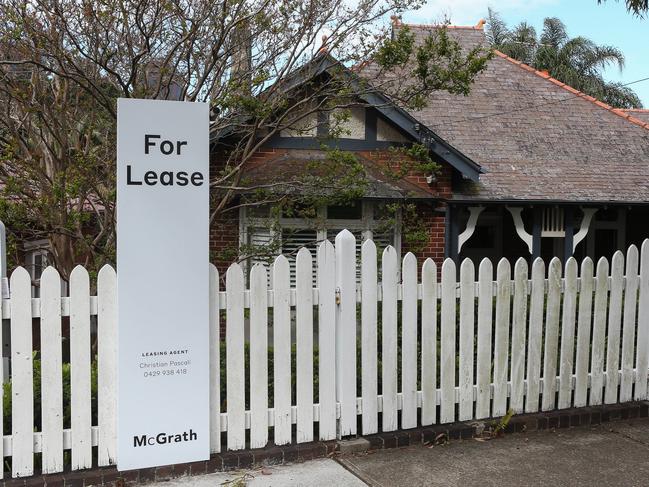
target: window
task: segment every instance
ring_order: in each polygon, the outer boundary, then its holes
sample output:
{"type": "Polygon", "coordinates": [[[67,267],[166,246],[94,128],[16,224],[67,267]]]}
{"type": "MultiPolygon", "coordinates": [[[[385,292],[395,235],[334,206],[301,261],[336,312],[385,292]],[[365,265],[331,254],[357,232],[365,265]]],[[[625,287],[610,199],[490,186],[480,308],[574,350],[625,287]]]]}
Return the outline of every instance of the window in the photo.
{"type": "MultiPolygon", "coordinates": [[[[332,243],[340,231],[346,228],[356,237],[356,246],[358,267],[357,272],[360,280],[360,252],[362,243],[367,239],[373,239],[376,245],[379,261],[383,249],[388,245],[393,245],[400,252],[400,235],[398,223],[387,228],[382,216],[383,204],[360,200],[348,206],[331,206],[317,210],[317,217],[312,220],[303,218],[292,218],[285,215],[279,218],[279,230],[271,229],[270,218],[257,216],[271,214],[266,210],[243,208],[240,214],[241,243],[251,248],[269,245],[270,253],[274,255],[283,254],[288,258],[291,269],[291,285],[295,286],[295,258],[300,248],[305,247],[312,252],[315,283],[316,253],[319,243],[328,238],[332,243]]],[[[248,267],[257,262],[270,263],[268,259],[252,257],[248,262],[248,267]]]]}
{"type": "Polygon", "coordinates": [[[40,286],[39,288],[40,279],[44,270],[48,265],[48,242],[45,240],[41,241],[30,242],[25,245],[25,266],[30,275],[33,284],[32,289],[32,297],[40,297],[40,286]]]}
{"type": "Polygon", "coordinates": [[[313,279],[315,283],[315,262],[318,242],[320,241],[318,233],[315,229],[306,229],[302,230],[298,229],[284,228],[281,232],[281,253],[285,255],[288,259],[290,267],[290,271],[291,287],[295,287],[296,263],[297,254],[301,248],[305,247],[311,252],[313,269],[313,279]]]}

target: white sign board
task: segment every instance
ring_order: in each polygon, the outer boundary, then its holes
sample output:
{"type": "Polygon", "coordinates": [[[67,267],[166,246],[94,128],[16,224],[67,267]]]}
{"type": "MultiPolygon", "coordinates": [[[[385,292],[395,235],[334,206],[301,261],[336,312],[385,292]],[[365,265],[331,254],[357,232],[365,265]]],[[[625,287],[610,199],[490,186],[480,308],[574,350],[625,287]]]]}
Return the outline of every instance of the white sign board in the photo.
{"type": "Polygon", "coordinates": [[[208,318],[209,170],[209,113],[207,104],[166,101],[119,99],[117,131],[117,247],[118,303],[118,469],[123,470],[209,459],[209,329],[208,318]]]}

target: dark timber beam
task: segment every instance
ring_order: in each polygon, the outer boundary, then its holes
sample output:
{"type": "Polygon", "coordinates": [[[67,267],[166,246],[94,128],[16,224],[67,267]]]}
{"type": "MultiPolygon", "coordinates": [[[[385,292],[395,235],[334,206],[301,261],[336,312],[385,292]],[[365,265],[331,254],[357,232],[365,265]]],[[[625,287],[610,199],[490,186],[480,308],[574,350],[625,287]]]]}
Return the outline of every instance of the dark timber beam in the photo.
{"type": "Polygon", "coordinates": [[[329,133],[329,112],[323,110],[317,111],[317,127],[316,132],[318,138],[323,138],[328,137],[329,133]]]}
{"type": "Polygon", "coordinates": [[[536,258],[541,256],[541,241],[542,219],[543,209],[540,207],[534,207],[533,210],[533,218],[532,241],[532,263],[536,258]]]}
{"type": "Polygon", "coordinates": [[[457,265],[459,262],[458,239],[459,235],[459,223],[460,209],[456,207],[451,207],[449,204],[447,212],[447,233],[449,236],[448,253],[448,257],[454,260],[457,265]]]}
{"type": "Polygon", "coordinates": [[[367,108],[365,111],[365,140],[369,142],[377,142],[377,113],[374,109],[367,108]]]}
{"type": "Polygon", "coordinates": [[[564,254],[563,259],[564,265],[569,257],[573,256],[574,230],[574,207],[564,207],[564,227],[565,231],[564,244],[564,254]]]}
{"type": "Polygon", "coordinates": [[[403,146],[407,144],[384,141],[370,141],[359,139],[338,138],[334,139],[329,139],[325,137],[320,138],[316,137],[282,137],[275,135],[263,146],[267,148],[304,149],[316,150],[320,150],[323,145],[333,148],[337,148],[341,150],[348,150],[353,151],[386,149],[397,146],[403,146]]]}
{"type": "Polygon", "coordinates": [[[617,241],[616,243],[619,251],[626,252],[627,247],[626,236],[626,224],[628,209],[625,207],[618,209],[618,216],[617,220],[618,222],[617,241]]]}

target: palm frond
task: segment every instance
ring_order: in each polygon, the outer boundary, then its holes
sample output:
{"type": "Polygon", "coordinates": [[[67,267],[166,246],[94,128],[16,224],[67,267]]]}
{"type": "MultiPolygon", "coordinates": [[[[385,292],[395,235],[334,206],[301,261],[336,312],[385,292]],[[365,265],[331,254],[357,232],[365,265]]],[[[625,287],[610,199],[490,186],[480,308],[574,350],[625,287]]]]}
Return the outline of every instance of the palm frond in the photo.
{"type": "Polygon", "coordinates": [[[511,32],[511,40],[517,42],[522,43],[526,43],[531,45],[536,46],[537,42],[537,37],[535,28],[531,25],[526,22],[520,22],[511,32]]]}
{"type": "Polygon", "coordinates": [[[592,65],[602,69],[611,65],[617,65],[620,71],[622,71],[625,65],[625,57],[621,50],[612,46],[596,46],[593,54],[592,65]]]}
{"type": "Polygon", "coordinates": [[[565,24],[555,17],[551,17],[544,20],[544,25],[540,40],[540,44],[548,45],[556,49],[563,45],[568,40],[568,36],[565,24]]]}
{"type": "MultiPolygon", "coordinates": [[[[542,33],[538,38],[534,27],[523,21],[510,31],[497,12],[490,8],[488,12],[487,37],[491,45],[513,58],[541,70],[546,70],[553,77],[583,92],[615,107],[626,108],[642,106],[640,100],[633,90],[618,83],[610,83],[605,80],[602,73],[607,67],[616,66],[622,71],[625,63],[624,53],[614,46],[604,45],[600,46],[590,39],[580,36],[570,39],[565,25],[560,19],[552,17],[545,19],[542,33]]],[[[649,0],[627,0],[627,5],[635,3],[646,11],[649,0]]]]}
{"type": "MultiPolygon", "coordinates": [[[[649,10],[649,0],[626,0],[626,6],[628,11],[639,17],[644,18],[649,10]]],[[[599,5],[607,0],[598,0],[599,5]]]]}
{"type": "Polygon", "coordinates": [[[501,15],[490,7],[488,9],[486,28],[486,37],[491,46],[498,48],[498,47],[503,45],[510,39],[510,34],[507,26],[500,16],[501,15]]]}
{"type": "Polygon", "coordinates": [[[634,91],[627,87],[619,83],[606,83],[604,86],[604,92],[603,101],[612,106],[620,108],[643,108],[642,102],[634,91]]]}

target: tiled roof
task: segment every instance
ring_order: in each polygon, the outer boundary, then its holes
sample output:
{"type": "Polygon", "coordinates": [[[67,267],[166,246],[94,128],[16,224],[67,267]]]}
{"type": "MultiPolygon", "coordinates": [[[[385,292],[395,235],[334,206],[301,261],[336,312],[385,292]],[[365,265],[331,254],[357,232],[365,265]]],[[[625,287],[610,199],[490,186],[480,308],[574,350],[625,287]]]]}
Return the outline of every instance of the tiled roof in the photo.
{"type": "MultiPolygon", "coordinates": [[[[429,98],[427,107],[411,114],[484,168],[485,172],[478,183],[463,182],[453,196],[457,200],[546,201],[649,202],[649,113],[617,110],[497,51],[486,69],[477,78],[468,96],[454,95],[444,92],[436,92],[429,98]]],[[[447,31],[466,49],[487,43],[483,31],[478,28],[455,28],[447,31]]],[[[434,26],[410,25],[418,40],[424,38],[434,26]]]]}
{"type": "MultiPolygon", "coordinates": [[[[289,194],[303,191],[301,182],[305,176],[315,176],[322,175],[324,170],[331,176],[332,165],[326,163],[327,153],[319,150],[288,150],[287,152],[259,163],[252,164],[245,168],[243,177],[246,186],[271,185],[274,192],[281,194],[289,194]]],[[[402,178],[393,177],[384,170],[375,162],[356,154],[357,160],[364,166],[366,187],[364,197],[372,199],[430,199],[434,195],[414,183],[402,178]]]]}
{"type": "Polygon", "coordinates": [[[631,122],[643,127],[649,129],[649,115],[645,121],[638,113],[646,112],[644,110],[626,109],[616,109],[607,104],[572,87],[550,76],[547,71],[539,71],[534,68],[508,56],[497,50],[493,50],[494,54],[507,60],[525,70],[533,73],[565,89],[574,95],[582,98],[595,104],[600,107],[610,111],[615,114],[624,118],[631,122]]]}
{"type": "Polygon", "coordinates": [[[625,112],[628,115],[634,118],[649,124],[649,110],[647,109],[626,109],[621,111],[625,112]]]}

